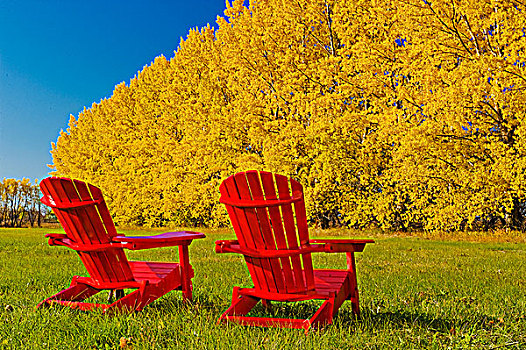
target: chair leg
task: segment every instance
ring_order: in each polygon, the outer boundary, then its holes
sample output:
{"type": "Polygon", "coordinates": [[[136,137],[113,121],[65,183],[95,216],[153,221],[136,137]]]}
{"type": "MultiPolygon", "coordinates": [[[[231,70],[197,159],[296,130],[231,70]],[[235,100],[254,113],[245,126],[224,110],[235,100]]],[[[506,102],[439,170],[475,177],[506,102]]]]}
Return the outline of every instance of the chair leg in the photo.
{"type": "Polygon", "coordinates": [[[357,278],[356,267],[355,260],[353,251],[346,253],[347,257],[347,269],[350,274],[350,278],[349,295],[347,299],[351,300],[352,305],[352,309],[355,315],[358,317],[360,316],[359,297],[357,278]]]}
{"type": "Polygon", "coordinates": [[[64,301],[70,301],[75,302],[84,300],[100,292],[100,290],[94,288],[84,284],[77,282],[78,276],[74,276],[71,283],[70,287],[44,300],[37,305],[37,309],[42,306],[46,306],[51,304],[53,300],[64,301]]]}
{"type": "Polygon", "coordinates": [[[181,278],[181,286],[183,297],[183,301],[191,301],[192,299],[191,267],[189,260],[188,245],[179,245],[179,257],[182,275],[181,278]]]}
{"type": "Polygon", "coordinates": [[[305,327],[306,333],[309,327],[318,328],[327,324],[332,324],[333,320],[334,310],[334,297],[325,301],[313,316],[305,322],[305,327]]]}
{"type": "Polygon", "coordinates": [[[239,287],[234,287],[231,306],[223,313],[218,321],[218,323],[225,320],[230,316],[241,316],[245,315],[252,310],[254,306],[258,303],[260,299],[249,296],[243,295],[239,296],[239,287]]]}
{"type": "Polygon", "coordinates": [[[267,312],[271,312],[272,309],[272,305],[270,300],[262,299],[261,300],[262,304],[265,309],[267,312]]]}
{"type": "Polygon", "coordinates": [[[117,300],[110,305],[104,311],[110,313],[117,311],[140,311],[148,303],[141,299],[142,294],[140,290],[138,289],[130,293],[117,300]]]}
{"type": "Polygon", "coordinates": [[[271,308],[271,301],[247,295],[240,295],[239,291],[240,287],[234,287],[231,306],[219,317],[218,323],[229,321],[248,326],[277,327],[304,329],[306,334],[312,328],[316,329],[328,324],[332,324],[336,312],[346,298],[347,295],[345,290],[337,294],[333,293],[330,298],[325,301],[311,318],[305,319],[282,318],[268,317],[250,317],[245,315],[252,310],[255,305],[261,300],[265,306],[271,308]],[[342,299],[338,306],[337,298],[342,299]]]}
{"type": "Polygon", "coordinates": [[[145,306],[160,296],[152,295],[152,286],[145,281],[144,280],[139,288],[126,295],[124,293],[121,289],[123,295],[105,309],[105,312],[124,311],[140,311],[145,306]]]}
{"type": "Polygon", "coordinates": [[[109,290],[108,295],[108,303],[112,303],[114,299],[116,300],[120,299],[124,297],[124,290],[120,289],[116,289],[118,290],[109,290]]]}

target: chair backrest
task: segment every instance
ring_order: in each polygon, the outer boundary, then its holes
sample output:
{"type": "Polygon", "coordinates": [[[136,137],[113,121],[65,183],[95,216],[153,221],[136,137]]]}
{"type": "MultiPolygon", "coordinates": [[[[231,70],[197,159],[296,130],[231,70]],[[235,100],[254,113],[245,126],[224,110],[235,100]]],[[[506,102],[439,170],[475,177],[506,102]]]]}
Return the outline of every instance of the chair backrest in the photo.
{"type": "Polygon", "coordinates": [[[302,184],[284,176],[266,172],[248,171],[238,173],[224,180],[220,186],[221,202],[225,204],[233,227],[241,248],[263,252],[267,254],[280,253],[287,253],[287,250],[299,250],[300,253],[289,256],[272,258],[259,258],[244,256],[256,290],[273,293],[307,293],[314,290],[314,282],[311,253],[301,253],[302,245],[307,244],[309,239],[302,184]]]}
{"type": "MultiPolygon", "coordinates": [[[[117,232],[101,192],[99,188],[81,181],[64,178],[50,177],[41,181],[40,186],[43,196],[41,201],[51,207],[65,231],[68,238],[78,244],[91,245],[105,244],[110,243],[117,232]]],[[[98,282],[116,282],[133,281],[133,276],[125,254],[123,248],[111,248],[99,251],[78,251],[81,260],[92,278],[98,282]]]]}

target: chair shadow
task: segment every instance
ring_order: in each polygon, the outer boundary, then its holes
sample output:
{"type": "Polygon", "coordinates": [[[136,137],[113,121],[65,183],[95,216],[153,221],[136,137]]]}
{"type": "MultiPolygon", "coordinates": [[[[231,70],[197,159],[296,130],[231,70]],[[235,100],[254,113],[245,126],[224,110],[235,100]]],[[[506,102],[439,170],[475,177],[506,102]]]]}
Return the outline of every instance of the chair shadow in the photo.
{"type": "Polygon", "coordinates": [[[160,298],[146,307],[157,311],[161,313],[170,313],[174,309],[191,309],[192,311],[207,310],[220,310],[222,305],[219,305],[217,300],[212,299],[209,295],[201,295],[194,292],[192,300],[184,300],[180,291],[173,291],[160,298]]]}
{"type": "MultiPolygon", "coordinates": [[[[422,328],[441,333],[452,333],[457,332],[461,321],[450,318],[443,318],[424,313],[416,313],[403,310],[395,311],[376,312],[362,306],[359,318],[352,312],[350,306],[344,305],[334,318],[334,324],[347,328],[364,327],[370,329],[382,329],[387,328],[403,330],[409,328],[422,328]]],[[[191,308],[193,313],[205,310],[217,314],[217,318],[230,306],[230,299],[220,301],[205,294],[196,293],[192,301],[186,302],[179,296],[170,296],[156,301],[148,306],[160,312],[168,312],[173,308],[191,308]]],[[[270,310],[265,309],[259,302],[248,315],[258,317],[276,317],[302,319],[310,318],[318,309],[323,301],[306,301],[302,302],[273,302],[270,310]]],[[[482,314],[471,314],[469,324],[479,329],[487,329],[501,322],[498,318],[482,314]]]]}
{"type": "MultiPolygon", "coordinates": [[[[416,313],[402,310],[396,311],[376,312],[370,309],[362,309],[360,316],[356,317],[350,310],[340,310],[334,321],[346,326],[355,326],[364,325],[368,328],[375,329],[382,329],[387,327],[401,330],[409,328],[422,328],[441,333],[454,333],[458,331],[458,327],[464,322],[455,319],[438,317],[424,313],[416,313]]],[[[498,318],[482,314],[471,314],[469,323],[471,327],[475,327],[479,329],[487,329],[500,322],[498,318]]]]}

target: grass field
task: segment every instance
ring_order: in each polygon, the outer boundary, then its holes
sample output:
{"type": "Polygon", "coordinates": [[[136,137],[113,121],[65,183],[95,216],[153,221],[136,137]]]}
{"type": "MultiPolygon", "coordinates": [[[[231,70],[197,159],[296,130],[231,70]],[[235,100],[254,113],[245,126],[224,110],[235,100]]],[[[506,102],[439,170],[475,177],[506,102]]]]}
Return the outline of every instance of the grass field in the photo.
{"type": "MultiPolygon", "coordinates": [[[[194,302],[183,305],[180,292],[172,292],[152,304],[141,312],[106,316],[98,312],[80,312],[58,307],[35,310],[35,304],[69,285],[72,275],[86,273],[75,253],[65,248],[48,246],[43,234],[58,231],[47,229],[0,229],[0,348],[13,349],[121,349],[121,344],[127,349],[257,349],[466,349],[526,349],[526,243],[445,241],[407,237],[374,236],[376,244],[368,245],[363,253],[357,254],[357,263],[362,315],[360,319],[355,319],[350,312],[350,303],[345,303],[333,325],[306,335],[301,330],[250,328],[232,325],[216,325],[216,319],[228,306],[233,285],[252,285],[242,258],[231,254],[215,254],[213,248],[214,240],[234,238],[228,230],[203,230],[208,238],[195,241],[190,248],[190,258],[195,270],[194,287],[194,302]]],[[[177,259],[177,249],[164,248],[129,252],[130,260],[172,261],[177,259]]],[[[345,267],[345,254],[316,254],[313,259],[316,267],[345,267]]],[[[278,313],[306,317],[315,310],[315,305],[308,302],[294,305],[284,304],[276,308],[278,313]]],[[[140,234],[142,231],[123,231],[127,234],[140,234]]],[[[318,236],[332,233],[316,231],[318,236]]]]}

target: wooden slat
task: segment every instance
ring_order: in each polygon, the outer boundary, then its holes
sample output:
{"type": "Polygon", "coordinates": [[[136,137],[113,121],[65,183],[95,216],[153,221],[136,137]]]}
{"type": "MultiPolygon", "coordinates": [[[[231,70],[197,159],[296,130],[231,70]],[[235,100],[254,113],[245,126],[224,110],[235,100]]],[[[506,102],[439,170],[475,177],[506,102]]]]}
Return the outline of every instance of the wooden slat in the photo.
{"type": "MultiPolygon", "coordinates": [[[[98,210],[104,225],[107,233],[110,239],[118,234],[106,203],[104,200],[102,200],[100,204],[97,205],[98,210]]],[[[90,184],[88,188],[94,199],[95,198],[99,198],[103,199],[103,196],[103,195],[100,189],[90,184]]]]}
{"type": "MultiPolygon", "coordinates": [[[[77,216],[60,209],[53,209],[54,212],[69,238],[76,242],[85,244],[89,243],[89,239],[83,235],[83,231],[79,231],[82,227],[78,222],[77,216]]],[[[44,195],[48,195],[55,199],[61,199],[62,202],[71,202],[64,188],[64,184],[68,183],[69,179],[59,178],[46,178],[41,183],[41,188],[44,195]]],[[[91,256],[79,252],[79,256],[86,268],[90,272],[90,276],[96,280],[102,280],[103,278],[96,268],[96,263],[91,256]]]]}
{"type": "MultiPolygon", "coordinates": [[[[301,196],[302,200],[294,203],[294,209],[297,229],[298,233],[298,237],[300,241],[300,245],[308,244],[309,240],[309,236],[307,223],[307,219],[305,207],[305,203],[303,197],[303,189],[302,185],[298,182],[291,178],[290,180],[292,196],[301,196]]],[[[312,271],[313,269],[311,254],[307,253],[302,255],[303,268],[305,272],[305,274],[307,289],[310,290],[314,289],[314,285],[315,285],[312,271]]]]}
{"type": "MultiPolygon", "coordinates": [[[[221,203],[229,205],[236,207],[243,208],[249,207],[250,208],[264,208],[276,206],[280,206],[286,204],[291,204],[302,200],[303,199],[302,195],[297,197],[292,197],[291,199],[283,200],[276,199],[274,200],[267,200],[263,199],[253,200],[238,200],[229,198],[221,197],[220,200],[221,203]]],[[[251,172],[246,172],[247,178],[251,172]]],[[[255,174],[257,175],[257,171],[255,174]]]]}
{"type": "MultiPolygon", "coordinates": [[[[296,218],[296,221],[300,243],[302,245],[306,245],[309,241],[309,236],[307,223],[307,219],[304,200],[294,202],[294,210],[296,218]]],[[[290,180],[291,186],[292,196],[295,197],[300,197],[300,196],[303,192],[303,188],[300,183],[291,178],[290,180]]],[[[304,197],[301,195],[302,199],[304,197]]]]}
{"type": "MultiPolygon", "coordinates": [[[[65,193],[58,181],[54,181],[50,178],[45,178],[47,179],[42,180],[40,184],[41,190],[44,195],[53,198],[65,198],[64,201],[69,201],[66,197],[65,193]]],[[[76,242],[84,243],[80,236],[76,230],[75,226],[70,220],[69,216],[65,215],[64,211],[57,210],[53,209],[53,211],[63,226],[69,238],[76,242]]]]}
{"type": "MultiPolygon", "coordinates": [[[[245,236],[246,222],[244,211],[241,209],[226,205],[226,208],[236,236],[241,246],[254,246],[253,240],[251,236],[245,236]]],[[[233,176],[229,176],[220,186],[220,192],[222,195],[234,198],[239,198],[239,194],[233,176]]],[[[255,271],[254,266],[253,259],[244,255],[246,264],[255,285],[260,286],[258,276],[255,271]]]]}
{"type": "MultiPolygon", "coordinates": [[[[107,229],[101,219],[97,206],[102,205],[107,210],[99,189],[94,197],[85,182],[63,178],[49,178],[42,181],[41,186],[46,195],[50,195],[57,202],[73,202],[77,203],[81,201],[92,202],[101,202],[72,209],[53,209],[64,228],[69,238],[82,244],[108,244],[111,240],[107,229]]],[[[133,280],[133,276],[124,253],[123,249],[111,249],[101,252],[77,252],[93,280],[101,282],[116,282],[133,280]]],[[[113,223],[111,227],[115,230],[113,223]]]]}
{"type": "MultiPolygon", "coordinates": [[[[101,203],[95,205],[83,208],[85,211],[84,215],[86,228],[92,228],[95,239],[103,243],[110,243],[112,236],[108,233],[116,230],[111,220],[109,227],[102,221],[102,215],[105,213],[109,218],[110,216],[100,189],[93,186],[88,187],[86,183],[74,179],[74,183],[81,199],[87,201],[91,199],[101,203]]],[[[125,281],[133,279],[133,275],[129,267],[127,259],[123,249],[114,249],[96,253],[102,264],[101,268],[105,269],[108,273],[109,281],[125,281]]]]}
{"type": "MultiPolygon", "coordinates": [[[[126,281],[133,278],[126,259],[123,249],[113,249],[104,251],[82,253],[91,256],[96,264],[96,269],[102,277],[102,282],[113,282],[126,281]]],[[[112,241],[109,237],[99,215],[95,204],[90,206],[82,207],[75,210],[79,220],[90,243],[106,244],[112,241]]],[[[68,185],[68,195],[72,198],[77,197],[81,200],[90,201],[98,199],[103,200],[102,198],[94,198],[89,191],[86,183],[76,180],[72,180],[70,189],[68,185]]]]}
{"type": "Polygon", "coordinates": [[[314,270],[315,285],[316,289],[316,293],[328,295],[331,293],[337,292],[345,281],[349,276],[349,271],[345,270],[334,270],[320,269],[318,270],[314,270]]]}
{"type": "MultiPolygon", "coordinates": [[[[97,232],[100,227],[100,220],[93,215],[94,210],[94,206],[89,206],[67,211],[65,212],[75,218],[77,228],[83,239],[89,244],[103,244],[110,243],[108,239],[97,232]]],[[[115,282],[119,280],[114,272],[111,264],[108,260],[104,252],[79,252],[81,258],[89,256],[94,265],[93,270],[87,269],[91,276],[97,281],[96,274],[100,275],[99,282],[115,282]]],[[[74,182],[68,179],[62,182],[63,187],[69,199],[73,201],[82,200],[92,201],[93,199],[85,189],[86,186],[77,181],[76,186],[74,182]],[[84,194],[82,199],[77,188],[84,194]]]]}
{"type": "MultiPolygon", "coordinates": [[[[258,250],[259,249],[264,249],[265,245],[263,237],[255,208],[235,208],[240,212],[239,220],[242,233],[245,237],[251,237],[251,240],[247,239],[247,248],[258,250]]],[[[276,285],[272,275],[272,270],[268,259],[256,258],[252,258],[252,262],[254,266],[254,271],[257,276],[258,283],[255,287],[262,290],[276,290],[276,285]]],[[[247,178],[245,173],[239,173],[233,176],[240,199],[245,200],[252,199],[252,195],[247,178]]]]}
{"type": "Polygon", "coordinates": [[[244,325],[256,326],[267,327],[284,327],[296,329],[300,329],[308,327],[303,319],[295,319],[275,318],[257,317],[235,316],[228,316],[228,315],[223,318],[226,320],[244,325]]]}
{"type": "Polygon", "coordinates": [[[49,201],[47,196],[41,198],[42,203],[52,208],[63,209],[70,209],[97,204],[98,204],[98,201],[83,201],[67,203],[59,202],[51,202],[49,201]]]}
{"type": "MultiPolygon", "coordinates": [[[[88,207],[78,208],[71,213],[76,216],[76,217],[79,222],[79,233],[81,229],[83,232],[82,236],[91,244],[105,244],[110,242],[107,237],[98,217],[95,216],[96,212],[93,205],[88,207]],[[98,233],[102,228],[102,232],[98,233]]],[[[104,252],[82,252],[81,255],[91,257],[94,264],[94,271],[89,271],[91,276],[93,277],[93,273],[99,273],[102,279],[98,282],[115,282],[120,281],[110,261],[104,252]]],[[[88,194],[81,197],[78,193],[78,189],[82,192],[87,192],[85,189],[87,185],[77,182],[75,187],[75,182],[69,181],[64,181],[64,187],[70,199],[71,198],[78,198],[82,200],[92,200],[92,197],[88,194]]]]}
{"type": "Polygon", "coordinates": [[[135,271],[147,271],[155,273],[167,273],[172,271],[172,270],[180,265],[179,263],[160,262],[140,261],[130,261],[130,267],[135,271]]]}
{"type": "MultiPolygon", "coordinates": [[[[287,246],[280,210],[277,206],[267,208],[273,234],[277,249],[287,249],[287,246]]],[[[287,281],[292,281],[293,277],[291,264],[289,258],[280,258],[281,270],[274,271],[276,279],[280,278],[279,286],[284,285],[277,291],[285,293],[289,291],[287,281]]],[[[267,200],[272,200],[277,199],[277,197],[273,175],[268,172],[260,172],[260,176],[263,187],[264,195],[267,200]]]]}
{"type": "MultiPolygon", "coordinates": [[[[276,250],[276,243],[273,236],[269,219],[267,208],[257,208],[255,210],[262,238],[264,245],[259,249],[276,250]]],[[[279,259],[275,258],[261,259],[265,262],[264,267],[269,267],[266,271],[266,277],[269,281],[269,290],[272,292],[276,292],[279,290],[283,290],[284,286],[279,259]]],[[[264,199],[263,191],[259,176],[256,171],[248,171],[246,174],[252,195],[252,198],[257,201],[264,199]]]]}
{"type": "Polygon", "coordinates": [[[135,280],[139,282],[145,280],[146,280],[150,283],[155,284],[162,280],[176,269],[180,269],[180,265],[176,263],[150,262],[140,261],[131,261],[130,264],[135,280]]]}
{"type": "MultiPolygon", "coordinates": [[[[294,249],[299,248],[294,215],[291,204],[288,204],[281,206],[281,210],[285,231],[288,247],[290,249],[294,249]]],[[[300,257],[296,256],[294,257],[290,257],[291,264],[293,269],[294,281],[290,281],[291,283],[292,291],[289,288],[289,292],[296,291],[301,292],[307,289],[303,275],[303,270],[300,257]]],[[[291,199],[287,177],[280,175],[275,175],[276,186],[278,190],[279,199],[291,199]]]]}

